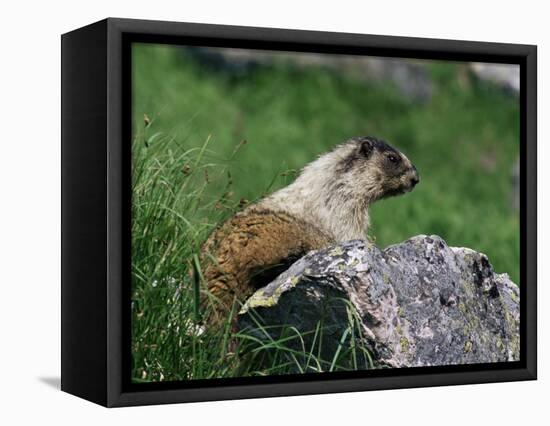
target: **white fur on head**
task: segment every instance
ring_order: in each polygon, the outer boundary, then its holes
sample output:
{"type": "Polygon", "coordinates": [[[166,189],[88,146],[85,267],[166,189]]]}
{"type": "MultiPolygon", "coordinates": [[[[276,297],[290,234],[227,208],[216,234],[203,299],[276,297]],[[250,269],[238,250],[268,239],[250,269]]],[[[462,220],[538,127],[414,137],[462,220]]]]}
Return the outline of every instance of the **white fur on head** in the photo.
{"type": "Polygon", "coordinates": [[[364,174],[362,170],[352,170],[344,172],[337,167],[357,149],[357,145],[352,143],[344,143],[305,166],[298,177],[292,184],[277,191],[259,202],[256,206],[276,211],[284,211],[296,217],[312,224],[322,229],[334,238],[335,242],[364,238],[369,224],[368,205],[375,197],[369,198],[367,194],[375,194],[379,186],[376,173],[364,174]]]}

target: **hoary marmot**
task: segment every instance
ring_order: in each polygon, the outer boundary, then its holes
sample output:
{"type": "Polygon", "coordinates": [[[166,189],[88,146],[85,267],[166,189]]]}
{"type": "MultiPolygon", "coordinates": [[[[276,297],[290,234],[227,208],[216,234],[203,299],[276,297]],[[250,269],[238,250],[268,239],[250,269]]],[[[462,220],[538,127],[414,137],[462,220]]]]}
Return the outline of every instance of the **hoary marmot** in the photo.
{"type": "Polygon", "coordinates": [[[304,167],[293,183],[269,195],[239,212],[213,231],[201,249],[201,270],[206,287],[202,301],[206,314],[206,325],[219,325],[229,320],[228,314],[233,309],[239,310],[239,304],[245,301],[255,290],[268,283],[292,263],[309,251],[352,239],[364,239],[369,223],[368,206],[377,200],[411,191],[419,181],[419,175],[415,167],[406,156],[382,140],[371,137],[355,137],[341,144],[304,167]]]}

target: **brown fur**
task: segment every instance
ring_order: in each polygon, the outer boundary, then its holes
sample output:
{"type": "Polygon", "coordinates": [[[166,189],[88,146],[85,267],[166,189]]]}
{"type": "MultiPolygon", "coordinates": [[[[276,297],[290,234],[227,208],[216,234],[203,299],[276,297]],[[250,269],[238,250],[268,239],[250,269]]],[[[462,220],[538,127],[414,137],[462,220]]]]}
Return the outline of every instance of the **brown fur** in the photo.
{"type": "MultiPolygon", "coordinates": [[[[204,269],[203,274],[207,285],[211,312],[206,321],[211,324],[220,324],[226,319],[235,302],[246,300],[257,288],[252,284],[256,278],[270,272],[264,268],[280,271],[279,266],[288,266],[288,259],[296,259],[311,250],[321,248],[332,243],[331,239],[320,230],[285,213],[259,209],[253,207],[236,215],[214,231],[203,246],[201,263],[204,269]]],[[[203,298],[203,307],[208,299],[203,298]]]]}

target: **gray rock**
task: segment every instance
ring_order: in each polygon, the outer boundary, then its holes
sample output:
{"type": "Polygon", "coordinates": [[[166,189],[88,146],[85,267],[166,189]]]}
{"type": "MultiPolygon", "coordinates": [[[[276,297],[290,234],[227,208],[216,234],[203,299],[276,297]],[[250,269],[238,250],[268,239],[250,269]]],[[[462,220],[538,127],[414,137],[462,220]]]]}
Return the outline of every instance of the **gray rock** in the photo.
{"type": "Polygon", "coordinates": [[[481,63],[471,63],[470,67],[475,76],[482,81],[487,81],[506,90],[515,95],[519,95],[520,85],[520,65],[481,63]]]}
{"type": "Polygon", "coordinates": [[[512,186],[511,193],[511,205],[513,210],[517,212],[520,208],[520,170],[519,159],[516,159],[512,167],[511,176],[511,182],[512,186]]]}
{"type": "Polygon", "coordinates": [[[394,85],[404,98],[414,102],[425,103],[431,99],[433,89],[429,73],[425,62],[405,59],[397,59],[362,56],[271,51],[230,48],[220,48],[194,47],[185,49],[190,54],[205,65],[233,75],[242,76],[261,67],[268,67],[278,64],[288,64],[298,69],[312,67],[321,68],[348,75],[367,82],[389,82],[394,85]]]}
{"type": "Polygon", "coordinates": [[[290,344],[297,352],[318,345],[323,359],[334,359],[334,354],[358,343],[350,337],[355,334],[368,350],[377,366],[402,367],[425,366],[511,361],[519,359],[519,288],[504,274],[495,274],[486,256],[467,248],[450,248],[439,236],[417,236],[383,250],[365,241],[354,240],[324,250],[311,252],[296,262],[273,282],[256,292],[246,303],[239,316],[239,329],[259,340],[270,341],[279,339],[283,328],[299,331],[301,338],[290,344]],[[319,324],[323,325],[322,345],[319,342],[319,324]]]}

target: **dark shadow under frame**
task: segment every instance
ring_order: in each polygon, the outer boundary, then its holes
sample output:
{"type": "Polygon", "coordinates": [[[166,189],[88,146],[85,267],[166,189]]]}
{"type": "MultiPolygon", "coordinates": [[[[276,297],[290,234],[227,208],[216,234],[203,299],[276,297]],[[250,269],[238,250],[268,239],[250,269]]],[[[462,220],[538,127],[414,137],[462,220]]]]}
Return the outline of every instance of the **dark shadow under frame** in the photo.
{"type": "Polygon", "coordinates": [[[523,45],[380,36],[118,19],[108,19],[63,36],[62,149],[63,164],[62,183],[62,389],[107,406],[118,406],[353,391],[536,379],[536,47],[523,45]],[[516,362],[343,372],[280,376],[201,380],[136,384],[131,382],[131,331],[130,327],[131,253],[131,46],[133,42],[261,49],[427,59],[520,64],[520,275],[520,323],[521,335],[520,361],[516,362]],[[88,118],[96,116],[96,125],[89,123],[89,130],[83,138],[79,127],[65,118],[77,112],[88,118]],[[93,209],[83,199],[81,184],[89,185],[101,208],[93,209]],[[88,248],[75,251],[74,233],[88,239],[88,248]],[[90,235],[70,218],[76,214],[92,227],[90,235]],[[82,267],[93,268],[89,277],[82,277],[82,267]],[[93,145],[85,156],[80,145],[93,145]],[[89,155],[94,154],[95,164],[90,164],[89,155]],[[79,137],[79,147],[70,144],[79,137]],[[90,310],[89,319],[81,314],[90,310]],[[92,374],[83,371],[89,366],[92,374]]]}

